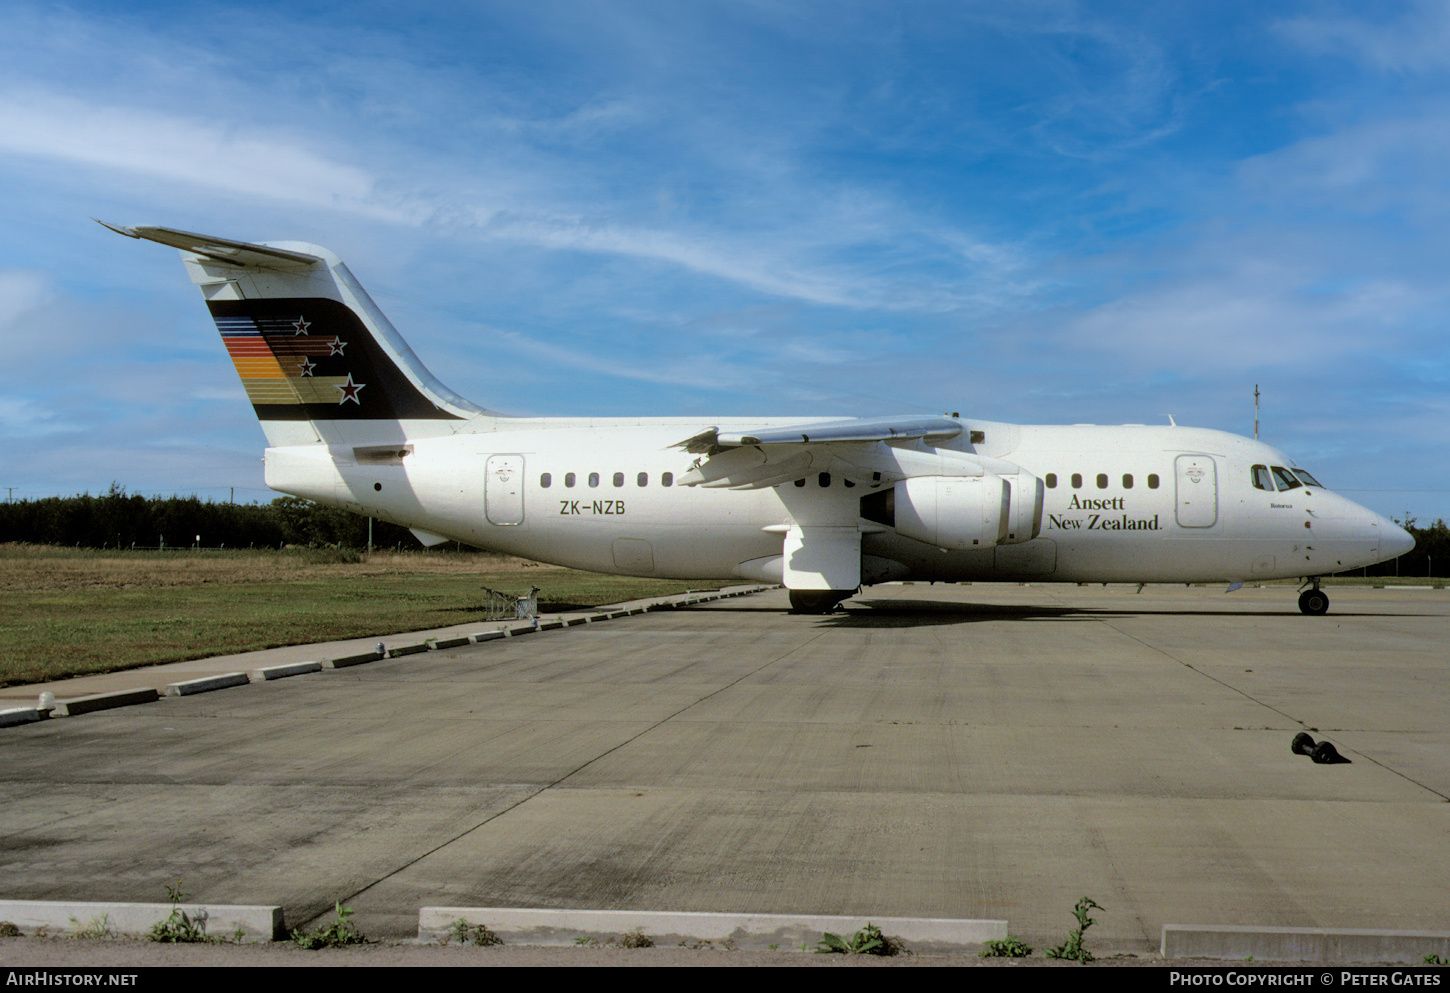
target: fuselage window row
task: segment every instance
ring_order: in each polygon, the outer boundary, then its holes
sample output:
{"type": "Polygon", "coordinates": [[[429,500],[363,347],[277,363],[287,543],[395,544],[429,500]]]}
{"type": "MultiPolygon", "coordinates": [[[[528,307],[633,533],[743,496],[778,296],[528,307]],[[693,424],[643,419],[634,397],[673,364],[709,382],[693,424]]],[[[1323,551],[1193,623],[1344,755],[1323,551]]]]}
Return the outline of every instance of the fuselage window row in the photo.
{"type": "MultiPolygon", "coordinates": [[[[550,488],[552,484],[552,474],[548,472],[540,473],[539,482],[540,488],[550,488]]],[[[660,475],[659,482],[662,487],[673,487],[673,473],[665,472],[660,475]]],[[[645,472],[639,472],[636,477],[636,485],[641,488],[647,487],[649,483],[649,474],[645,472]]],[[[564,487],[569,488],[576,486],[577,478],[576,473],[571,472],[564,474],[564,487]]],[[[616,471],[612,476],[612,484],[616,487],[623,487],[625,483],[625,473],[616,471]]],[[[600,484],[600,473],[590,473],[588,477],[588,486],[597,488],[600,484]]]]}
{"type": "MultiPolygon", "coordinates": [[[[1045,488],[1056,489],[1059,481],[1057,473],[1047,473],[1044,477],[1045,488]]],[[[1109,485],[1109,478],[1107,474],[1100,473],[1096,475],[1096,486],[1100,489],[1106,489],[1109,485]]],[[[1071,488],[1078,489],[1082,487],[1084,477],[1079,473],[1073,473],[1070,477],[1071,488]]],[[[1160,484],[1160,477],[1156,474],[1147,474],[1147,485],[1149,489],[1158,489],[1160,484]]],[[[1132,489],[1134,485],[1134,477],[1132,473],[1122,475],[1121,484],[1123,489],[1132,489]]]]}

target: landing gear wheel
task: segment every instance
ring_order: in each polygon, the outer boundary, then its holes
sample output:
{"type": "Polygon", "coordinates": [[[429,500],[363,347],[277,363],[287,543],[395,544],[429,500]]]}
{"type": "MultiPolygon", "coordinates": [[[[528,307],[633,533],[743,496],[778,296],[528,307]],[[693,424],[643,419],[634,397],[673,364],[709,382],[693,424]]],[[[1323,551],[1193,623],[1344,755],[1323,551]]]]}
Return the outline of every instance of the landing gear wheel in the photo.
{"type": "Polygon", "coordinates": [[[789,590],[789,599],[792,613],[803,614],[829,614],[839,602],[853,595],[856,590],[789,590]]]}
{"type": "Polygon", "coordinates": [[[1318,589],[1313,589],[1302,592],[1299,598],[1299,608],[1305,615],[1325,615],[1329,608],[1329,599],[1323,591],[1318,589]]]}

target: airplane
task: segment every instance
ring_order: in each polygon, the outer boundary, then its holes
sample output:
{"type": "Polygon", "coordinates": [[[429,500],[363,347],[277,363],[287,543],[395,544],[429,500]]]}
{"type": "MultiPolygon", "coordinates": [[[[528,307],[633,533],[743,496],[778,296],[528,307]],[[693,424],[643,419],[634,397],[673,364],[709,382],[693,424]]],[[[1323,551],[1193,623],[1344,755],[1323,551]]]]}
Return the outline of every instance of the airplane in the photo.
{"type": "Polygon", "coordinates": [[[179,249],[189,277],[199,288],[266,436],[265,479],[269,488],[408,527],[427,547],[449,540],[549,563],[603,573],[687,580],[730,578],[784,585],[795,613],[826,613],[867,585],[899,580],[1133,583],[1225,583],[1302,578],[1299,609],[1309,616],[1328,612],[1320,577],[1391,559],[1413,548],[1415,539],[1396,524],[1324,488],[1313,476],[1271,446],[1223,431],[1176,426],[1018,425],[950,415],[861,418],[544,418],[505,416],[460,397],[431,375],[339,258],[324,247],[289,241],[249,243],[153,226],[99,224],[119,233],[179,249]]]}

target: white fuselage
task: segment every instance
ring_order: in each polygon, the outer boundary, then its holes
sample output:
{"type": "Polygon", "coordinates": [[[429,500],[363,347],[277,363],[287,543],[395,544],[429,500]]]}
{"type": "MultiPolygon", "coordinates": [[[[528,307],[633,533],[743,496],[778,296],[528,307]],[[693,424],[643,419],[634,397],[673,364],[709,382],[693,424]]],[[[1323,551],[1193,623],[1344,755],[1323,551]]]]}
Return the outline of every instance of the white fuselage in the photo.
{"type": "MultiPolygon", "coordinates": [[[[440,538],[586,570],[681,579],[736,577],[779,581],[783,535],[795,524],[859,528],[863,583],[893,579],[1178,582],[1238,581],[1323,575],[1367,565],[1404,550],[1405,533],[1386,519],[1320,487],[1303,485],[1282,492],[1254,487],[1252,466],[1290,466],[1283,454],[1256,441],[1218,431],[1180,427],[1028,426],[972,421],[960,437],[935,448],[920,441],[829,446],[802,480],[760,489],[714,489],[677,482],[699,460],[677,446],[707,424],[696,419],[515,419],[486,417],[450,435],[414,437],[405,428],[397,452],[382,456],[336,445],[284,446],[267,449],[267,482],[272,488],[404,525],[440,538]],[[1045,481],[1038,536],[984,548],[947,550],[862,517],[861,498],[913,472],[901,459],[920,461],[944,452],[1013,465],[1045,481]]],[[[802,420],[748,421],[752,428],[802,420]]],[[[731,420],[715,420],[709,426],[728,430],[731,420]]]]}

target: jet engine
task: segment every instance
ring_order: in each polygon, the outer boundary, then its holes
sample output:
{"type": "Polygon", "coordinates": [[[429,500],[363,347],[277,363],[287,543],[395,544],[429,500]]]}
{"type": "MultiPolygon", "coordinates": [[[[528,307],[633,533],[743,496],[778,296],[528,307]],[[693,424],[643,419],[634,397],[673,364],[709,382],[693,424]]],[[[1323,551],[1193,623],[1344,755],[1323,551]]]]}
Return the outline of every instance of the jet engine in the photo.
{"type": "Polygon", "coordinates": [[[974,476],[916,476],[897,482],[889,493],[889,523],[899,534],[942,548],[956,550],[992,547],[1007,537],[1012,489],[1002,477],[989,473],[974,476]]]}
{"type": "Polygon", "coordinates": [[[1013,544],[1032,540],[1040,531],[1044,490],[1041,479],[1022,471],[1008,475],[985,472],[978,475],[918,475],[898,482],[890,489],[871,494],[861,500],[861,517],[892,527],[898,534],[948,550],[986,549],[999,544],[1013,544]]]}

